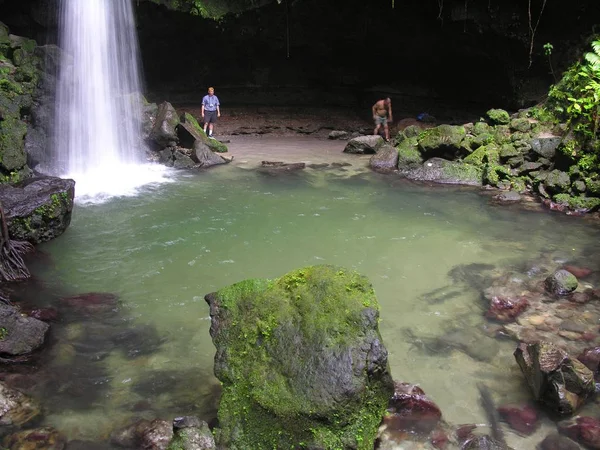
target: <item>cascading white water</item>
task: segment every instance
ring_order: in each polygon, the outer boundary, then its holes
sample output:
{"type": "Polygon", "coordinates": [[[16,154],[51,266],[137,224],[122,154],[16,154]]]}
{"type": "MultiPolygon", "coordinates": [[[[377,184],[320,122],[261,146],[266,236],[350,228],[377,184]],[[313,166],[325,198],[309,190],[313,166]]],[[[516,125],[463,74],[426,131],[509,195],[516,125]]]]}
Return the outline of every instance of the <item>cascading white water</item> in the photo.
{"type": "Polygon", "coordinates": [[[131,0],[60,0],[60,18],[59,45],[65,51],[58,79],[56,110],[57,123],[56,156],[57,171],[63,176],[76,179],[76,196],[101,197],[128,194],[138,186],[160,180],[162,170],[145,165],[140,171],[144,158],[144,148],[141,137],[141,104],[138,96],[141,91],[138,45],[131,0]]]}

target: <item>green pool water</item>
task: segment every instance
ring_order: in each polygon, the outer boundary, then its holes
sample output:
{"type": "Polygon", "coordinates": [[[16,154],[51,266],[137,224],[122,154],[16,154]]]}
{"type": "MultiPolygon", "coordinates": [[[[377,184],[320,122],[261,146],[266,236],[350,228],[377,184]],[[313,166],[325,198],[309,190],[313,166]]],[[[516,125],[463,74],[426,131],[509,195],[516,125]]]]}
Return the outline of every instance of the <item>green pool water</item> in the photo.
{"type": "MultiPolygon", "coordinates": [[[[215,415],[219,386],[212,373],[214,350],[209,334],[210,321],[204,295],[235,282],[254,277],[275,278],[291,270],[312,264],[334,264],[357,270],[371,279],[381,306],[380,328],[394,379],[419,384],[440,407],[446,420],[453,423],[486,422],[478,401],[477,382],[483,381],[502,397],[520,400],[529,395],[513,356],[514,342],[489,340],[493,358],[477,358],[457,350],[437,352],[423,344],[421,337],[439,337],[452,333],[486,337],[481,292],[453,282],[448,273],[460,265],[487,264],[502,270],[521,270],[523,264],[549,252],[555,260],[581,259],[598,245],[598,229],[580,218],[494,206],[476,190],[417,185],[399,180],[396,175],[379,175],[365,169],[365,158],[349,160],[352,166],[332,169],[310,169],[285,176],[269,176],[252,169],[256,162],[240,154],[233,164],[195,173],[179,172],[170,183],[145,187],[136,196],[113,199],[100,204],[76,205],[71,225],[61,237],[40,247],[52,260],[33,268],[48,290],[71,295],[88,292],[110,292],[119,295],[119,314],[111,319],[111,327],[151,329],[156,342],[152,350],[136,356],[106,345],[94,361],[71,342],[83,333],[93,337],[94,316],[85,321],[64,320],[52,325],[55,338],[49,370],[70,367],[66,377],[87,377],[93,380],[72,392],[54,382],[42,392],[52,404],[44,420],[63,431],[72,439],[105,439],[113,428],[136,418],[168,418],[191,413],[207,420],[215,415]],[[71,396],[79,391],[83,402],[75,407],[61,396],[61,389],[71,396]],[[80,362],[86,369],[78,372],[80,362]]],[[[284,139],[232,145],[252,147],[286,146],[284,139]]],[[[310,147],[328,153],[333,144],[310,139],[310,147]]]]}

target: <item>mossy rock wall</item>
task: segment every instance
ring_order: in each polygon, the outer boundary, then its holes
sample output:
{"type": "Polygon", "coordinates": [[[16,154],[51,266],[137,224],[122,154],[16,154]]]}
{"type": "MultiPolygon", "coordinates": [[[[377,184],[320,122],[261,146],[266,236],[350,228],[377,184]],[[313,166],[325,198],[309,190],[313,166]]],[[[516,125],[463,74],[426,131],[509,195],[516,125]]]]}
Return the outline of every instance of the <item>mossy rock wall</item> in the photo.
{"type": "Polygon", "coordinates": [[[342,268],[322,265],[296,270],[274,280],[255,279],[243,281],[206,296],[211,308],[211,335],[217,350],[215,358],[215,373],[224,386],[218,414],[219,426],[216,435],[218,445],[232,449],[310,448],[320,449],[347,448],[372,449],[378,427],[393,389],[387,361],[387,354],[378,330],[378,304],[372,286],[365,277],[342,268]]]}

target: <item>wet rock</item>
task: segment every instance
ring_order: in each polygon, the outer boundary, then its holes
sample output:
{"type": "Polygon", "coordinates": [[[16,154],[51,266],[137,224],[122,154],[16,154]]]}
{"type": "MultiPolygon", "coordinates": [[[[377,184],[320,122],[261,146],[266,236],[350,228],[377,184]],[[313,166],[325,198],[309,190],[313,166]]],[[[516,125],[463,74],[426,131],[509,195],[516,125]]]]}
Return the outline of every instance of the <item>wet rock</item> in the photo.
{"type": "Polygon", "coordinates": [[[589,369],[595,374],[597,374],[600,367],[600,347],[591,347],[583,350],[583,352],[576,358],[580,361],[589,369]]]}
{"type": "Polygon", "coordinates": [[[372,156],[370,160],[370,166],[373,170],[385,172],[393,171],[397,168],[399,155],[398,154],[398,150],[394,147],[388,144],[384,144],[386,145],[381,146],[375,155],[372,156]]]}
{"type": "Polygon", "coordinates": [[[508,322],[513,320],[520,314],[528,308],[529,304],[527,299],[523,296],[513,298],[501,296],[495,296],[491,299],[488,311],[486,313],[486,317],[501,322],[508,322]]]}
{"type": "Polygon", "coordinates": [[[53,177],[38,177],[29,179],[16,186],[5,184],[0,185],[0,201],[4,208],[8,224],[9,233],[12,239],[28,241],[37,244],[51,240],[59,236],[66,230],[70,223],[73,206],[75,181],[68,179],[64,179],[53,177]]]}
{"type": "Polygon", "coordinates": [[[194,167],[196,164],[192,158],[186,154],[178,150],[172,153],[174,158],[173,164],[173,168],[178,169],[186,169],[194,167]]]}
{"type": "Polygon", "coordinates": [[[561,137],[557,136],[550,136],[548,137],[539,137],[531,140],[530,144],[533,151],[543,157],[549,159],[553,159],[556,153],[556,150],[562,139],[561,137]]]}
{"type": "Polygon", "coordinates": [[[389,402],[386,415],[383,420],[383,424],[388,429],[399,431],[406,431],[427,434],[436,428],[440,420],[442,415],[441,411],[437,405],[427,397],[422,389],[415,385],[407,383],[395,383],[394,393],[389,402]]]}
{"type": "Polygon", "coordinates": [[[521,202],[522,198],[520,194],[514,191],[504,191],[499,194],[493,197],[494,200],[499,203],[516,203],[521,202]]]}
{"type": "Polygon", "coordinates": [[[384,139],[379,136],[370,135],[368,136],[362,136],[354,138],[348,141],[343,151],[344,153],[359,154],[375,154],[384,143],[384,139]]]}
{"type": "Polygon", "coordinates": [[[328,138],[334,140],[344,140],[349,139],[350,135],[350,133],[346,131],[336,130],[334,130],[329,133],[328,138]]]}
{"type": "Polygon", "coordinates": [[[539,450],[581,450],[581,447],[576,443],[567,437],[561,435],[557,433],[552,433],[547,436],[539,445],[539,450]]]}
{"type": "Polygon", "coordinates": [[[143,355],[147,355],[155,352],[165,340],[158,333],[157,329],[153,326],[149,325],[128,328],[111,337],[111,341],[125,352],[128,358],[134,358],[143,355]]]}
{"type": "Polygon", "coordinates": [[[161,148],[171,146],[179,141],[177,134],[177,127],[180,122],[179,116],[173,106],[168,102],[163,102],[158,107],[158,109],[155,122],[150,134],[149,138],[156,142],[161,148]]]}
{"type": "Polygon", "coordinates": [[[569,272],[574,275],[578,279],[587,277],[588,276],[592,273],[591,269],[587,267],[582,267],[574,265],[569,264],[563,266],[563,269],[569,272]]]}
{"type": "Polygon", "coordinates": [[[118,308],[118,296],[115,294],[103,292],[90,292],[73,296],[60,298],[60,303],[78,313],[90,315],[113,312],[118,308]]]}
{"type": "Polygon", "coordinates": [[[24,312],[29,316],[38,320],[46,322],[55,322],[58,318],[58,311],[54,308],[50,307],[48,308],[40,308],[29,310],[30,311],[25,310],[24,312]]]}
{"type": "Polygon", "coordinates": [[[194,416],[183,416],[174,418],[173,423],[173,428],[178,429],[194,427],[200,427],[203,422],[198,417],[194,416]]]}
{"type": "Polygon", "coordinates": [[[557,427],[559,432],[567,436],[577,442],[592,449],[600,449],[600,420],[587,416],[578,416],[571,419],[563,421],[557,423],[557,427]]]}
{"type": "Polygon", "coordinates": [[[529,435],[533,433],[539,424],[539,419],[537,411],[533,406],[529,405],[519,406],[521,405],[503,405],[498,408],[498,412],[504,421],[508,423],[512,429],[523,435],[529,435]]]}
{"type": "Polygon", "coordinates": [[[130,448],[140,448],[141,444],[142,432],[150,426],[150,421],[143,419],[114,431],[111,435],[110,439],[111,443],[121,447],[130,448]]]}
{"type": "Polygon", "coordinates": [[[482,171],[480,167],[458,161],[452,161],[435,157],[426,161],[419,167],[401,172],[406,178],[417,181],[429,181],[444,184],[457,184],[477,186],[482,186],[482,171]]]}
{"type": "Polygon", "coordinates": [[[12,434],[4,439],[4,445],[11,449],[28,450],[62,450],[65,448],[67,440],[65,436],[55,429],[50,427],[44,427],[35,429],[22,431],[12,434]]]}
{"type": "Polygon", "coordinates": [[[540,402],[556,413],[565,415],[574,413],[595,391],[595,387],[593,373],[582,363],[576,359],[572,359],[565,351],[548,342],[541,342],[533,344],[520,343],[513,354],[530,387],[535,400],[540,402]]]}
{"type": "Polygon", "coordinates": [[[66,447],[66,450],[112,450],[115,448],[107,444],[101,443],[88,441],[78,440],[72,440],[74,441],[69,441],[66,447]]]}
{"type": "Polygon", "coordinates": [[[306,167],[306,164],[302,162],[300,163],[290,163],[267,161],[262,161],[260,169],[259,167],[259,172],[268,174],[275,175],[294,172],[302,170],[306,167]]]}
{"type": "Polygon", "coordinates": [[[576,290],[578,285],[578,280],[573,274],[566,270],[562,269],[556,271],[550,276],[546,278],[545,283],[545,287],[547,291],[559,296],[566,295],[576,290]]]}
{"type": "Polygon", "coordinates": [[[196,140],[193,145],[194,154],[199,166],[203,168],[208,168],[213,166],[227,163],[229,161],[213,151],[207,144],[200,140],[196,140]]]}
{"type": "Polygon", "coordinates": [[[14,356],[28,354],[40,347],[44,342],[49,325],[35,318],[22,316],[16,308],[0,303],[0,352],[1,354],[14,356]]]}
{"type": "Polygon", "coordinates": [[[148,427],[144,428],[141,434],[140,443],[140,448],[147,450],[166,450],[169,446],[174,434],[173,431],[172,424],[164,420],[156,419],[150,423],[148,427]]]}
{"type": "Polygon", "coordinates": [[[203,421],[198,420],[198,424],[193,426],[183,427],[177,428],[170,446],[170,448],[179,448],[183,450],[215,450],[216,448],[214,437],[207,423],[203,421]]]}
{"type": "Polygon", "coordinates": [[[4,383],[0,383],[0,427],[6,427],[21,426],[29,422],[38,416],[41,411],[39,405],[19,391],[10,388],[4,383]]]}

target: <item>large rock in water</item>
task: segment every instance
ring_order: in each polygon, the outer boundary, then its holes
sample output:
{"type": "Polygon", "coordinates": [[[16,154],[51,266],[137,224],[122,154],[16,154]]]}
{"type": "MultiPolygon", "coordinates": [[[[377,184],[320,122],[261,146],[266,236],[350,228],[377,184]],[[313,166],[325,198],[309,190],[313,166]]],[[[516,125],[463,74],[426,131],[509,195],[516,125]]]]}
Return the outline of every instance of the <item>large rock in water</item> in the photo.
{"type": "Polygon", "coordinates": [[[17,240],[25,240],[35,244],[48,241],[62,234],[70,224],[73,206],[75,182],[70,179],[64,179],[53,177],[40,177],[29,179],[17,186],[5,185],[0,185],[0,201],[3,206],[7,219],[10,238],[17,240]]]}
{"type": "Polygon", "coordinates": [[[573,414],[578,408],[584,404],[585,400],[593,395],[595,391],[594,375],[592,371],[575,358],[571,358],[566,352],[553,344],[546,342],[540,342],[531,344],[521,343],[513,353],[532,391],[534,398],[556,413],[563,415],[573,414]]]}
{"type": "Polygon", "coordinates": [[[387,354],[378,330],[378,305],[372,286],[365,277],[345,269],[322,265],[295,270],[275,280],[253,279],[237,283],[205,297],[210,306],[211,324],[210,333],[217,350],[215,357],[215,374],[222,382],[223,391],[218,413],[219,427],[216,431],[217,446],[233,450],[285,448],[340,449],[373,449],[377,429],[394,388],[388,366],[387,354]]]}

